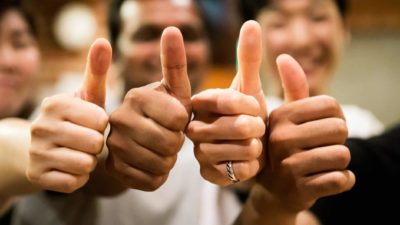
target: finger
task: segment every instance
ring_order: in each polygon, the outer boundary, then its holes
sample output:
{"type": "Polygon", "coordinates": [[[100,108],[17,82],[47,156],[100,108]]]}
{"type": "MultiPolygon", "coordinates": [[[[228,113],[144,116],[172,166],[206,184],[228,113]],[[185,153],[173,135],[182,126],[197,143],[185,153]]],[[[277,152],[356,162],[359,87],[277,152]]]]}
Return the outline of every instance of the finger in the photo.
{"type": "Polygon", "coordinates": [[[134,141],[133,140],[121,137],[121,135],[117,135],[116,136],[114,132],[107,140],[107,145],[111,154],[121,159],[126,163],[136,168],[154,175],[165,175],[169,173],[175,163],[177,158],[177,154],[170,156],[162,156],[156,153],[149,149],[147,149],[134,141]]]}
{"type": "Polygon", "coordinates": [[[262,53],[261,29],[258,23],[254,21],[247,21],[242,27],[239,38],[238,49],[238,66],[239,86],[240,84],[239,90],[243,93],[249,95],[258,95],[261,90],[261,83],[259,75],[260,65],[261,65],[262,53]]]}
{"type": "Polygon", "coordinates": [[[164,30],[161,39],[161,60],[163,75],[163,82],[169,92],[170,92],[184,104],[189,113],[190,111],[190,105],[191,89],[190,83],[187,72],[187,66],[186,55],[183,38],[181,33],[178,28],[173,27],[169,27],[164,30]]]}
{"type": "Polygon", "coordinates": [[[107,170],[111,172],[113,176],[117,178],[121,182],[126,185],[130,188],[136,189],[144,191],[153,191],[160,187],[168,179],[168,175],[161,176],[157,175],[154,175],[131,166],[121,161],[112,154],[107,158],[106,166],[107,164],[107,170]]]}
{"type": "Polygon", "coordinates": [[[272,114],[280,115],[278,114],[286,115],[286,113],[289,113],[288,119],[292,122],[298,125],[310,121],[316,120],[333,117],[338,118],[345,120],[345,118],[340,106],[334,98],[327,96],[315,96],[311,97],[286,104],[285,107],[281,107],[277,109],[277,112],[272,112],[271,115],[271,120],[276,116],[272,114]],[[296,110],[300,108],[302,110],[296,110]]]}
{"type": "MultiPolygon", "coordinates": [[[[229,178],[227,171],[227,167],[226,162],[211,166],[209,164],[205,165],[201,165],[201,175],[207,180],[218,185],[224,186],[231,185],[232,181],[229,178]]],[[[232,161],[232,165],[235,177],[241,181],[245,181],[249,179],[254,177],[258,172],[260,168],[260,164],[258,160],[254,160],[250,161],[232,161]]]]}
{"type": "Polygon", "coordinates": [[[84,176],[74,175],[54,170],[52,171],[47,172],[40,176],[40,179],[36,180],[30,180],[30,181],[39,185],[44,189],[54,191],[66,193],[71,193],[76,190],[85,185],[89,178],[89,176],[84,176]]]}
{"type": "Polygon", "coordinates": [[[318,173],[331,171],[338,170],[345,170],[350,162],[350,154],[349,149],[342,145],[334,145],[332,146],[322,147],[300,152],[293,155],[289,159],[292,163],[294,169],[294,173],[299,174],[302,176],[306,175],[306,176],[318,173]]]}
{"type": "Polygon", "coordinates": [[[238,47],[238,72],[237,76],[232,83],[231,87],[247,95],[255,97],[259,103],[261,108],[259,113],[265,120],[266,116],[266,109],[265,98],[263,93],[262,86],[259,74],[262,58],[262,48],[261,29],[258,23],[254,21],[247,21],[242,27],[239,38],[238,47]],[[238,85],[240,87],[234,87],[238,85]]]}
{"type": "Polygon", "coordinates": [[[84,76],[84,80],[78,95],[83,99],[104,108],[105,103],[106,91],[106,75],[112,59],[112,49],[110,43],[105,39],[101,38],[96,40],[92,45],[90,49],[88,54],[85,72],[84,76]]]}
{"type": "Polygon", "coordinates": [[[182,147],[184,141],[184,137],[183,132],[179,131],[172,131],[162,126],[153,120],[149,118],[131,112],[129,117],[121,116],[122,111],[116,111],[111,115],[111,119],[112,129],[111,137],[115,135],[124,137],[132,139],[140,145],[157,153],[164,156],[169,156],[176,155],[182,147]],[[120,118],[127,118],[123,120],[120,118]]]}
{"type": "Polygon", "coordinates": [[[71,122],[81,126],[96,130],[103,133],[108,123],[108,117],[104,110],[97,106],[93,104],[88,104],[84,101],[78,98],[65,97],[65,95],[60,95],[47,98],[42,102],[42,111],[45,115],[58,120],[62,120],[71,122]]]}
{"type": "Polygon", "coordinates": [[[201,121],[195,120],[190,122],[187,129],[187,134],[190,139],[194,142],[210,142],[226,140],[245,140],[251,138],[257,138],[263,136],[265,133],[265,124],[261,118],[252,116],[244,115],[237,116],[230,116],[216,117],[210,121],[201,121]]]}
{"type": "Polygon", "coordinates": [[[56,148],[47,152],[45,157],[47,158],[48,166],[51,170],[55,170],[74,175],[87,175],[92,172],[96,168],[97,160],[96,156],[71,149],[67,148],[56,148]]]}
{"type": "Polygon", "coordinates": [[[316,174],[305,178],[303,182],[304,182],[305,190],[308,190],[309,196],[314,199],[341,193],[350,190],[354,186],[355,182],[355,175],[351,171],[347,170],[342,170],[344,171],[339,171],[327,172],[316,174]]]}
{"type": "Polygon", "coordinates": [[[195,147],[195,152],[196,158],[208,161],[213,164],[220,164],[221,162],[232,161],[239,161],[243,160],[245,161],[254,160],[260,157],[262,150],[262,145],[261,141],[257,138],[247,139],[249,140],[239,141],[227,141],[220,143],[215,144],[213,143],[201,143],[195,147]]]}
{"type": "Polygon", "coordinates": [[[281,54],[283,55],[279,55],[276,61],[281,79],[282,85],[284,92],[285,102],[289,102],[305,98],[309,96],[309,92],[307,79],[305,74],[299,63],[290,56],[286,54],[281,54]]]}
{"type": "Polygon", "coordinates": [[[248,115],[257,116],[260,109],[260,107],[257,101],[254,97],[243,94],[235,90],[229,89],[209,89],[193,96],[192,101],[193,111],[196,116],[204,114],[207,115],[211,114],[226,115],[235,115],[244,114],[248,115]]]}
{"type": "Polygon", "coordinates": [[[288,132],[286,137],[288,137],[287,143],[284,143],[288,146],[295,146],[295,148],[308,149],[324,146],[335,145],[339,144],[344,144],[347,137],[347,127],[345,121],[341,119],[335,118],[329,118],[325,119],[319,120],[305,123],[298,126],[293,127],[291,132],[288,132]]]}
{"type": "MultiPolygon", "coordinates": [[[[104,142],[104,136],[100,133],[88,128],[84,127],[68,122],[60,122],[57,126],[57,130],[54,131],[63,133],[55,133],[50,137],[53,138],[53,143],[57,145],[94,155],[99,154],[102,150],[104,142]]],[[[54,126],[56,125],[52,124],[54,126]]]]}

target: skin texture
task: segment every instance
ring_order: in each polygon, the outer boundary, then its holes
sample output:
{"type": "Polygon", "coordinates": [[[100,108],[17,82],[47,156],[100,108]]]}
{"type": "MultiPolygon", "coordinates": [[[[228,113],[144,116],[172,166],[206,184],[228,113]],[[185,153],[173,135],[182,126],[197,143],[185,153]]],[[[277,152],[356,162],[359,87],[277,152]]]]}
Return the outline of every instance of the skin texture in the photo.
{"type": "Polygon", "coordinates": [[[251,21],[244,24],[241,30],[239,41],[238,54],[239,69],[230,89],[215,89],[207,90],[192,97],[193,111],[195,116],[188,126],[187,131],[187,135],[195,143],[195,155],[201,166],[201,174],[205,179],[217,184],[225,186],[231,184],[226,171],[226,162],[233,160],[233,168],[238,179],[243,181],[255,176],[261,167],[263,162],[261,157],[263,145],[261,139],[265,132],[266,109],[265,102],[258,71],[261,63],[261,32],[260,28],[256,22],[251,21]]]}
{"type": "Polygon", "coordinates": [[[277,63],[284,88],[285,104],[271,113],[269,120],[269,134],[267,148],[265,167],[258,176],[257,182],[253,187],[241,214],[235,224],[318,224],[317,220],[310,214],[305,212],[318,198],[343,192],[348,190],[355,184],[355,177],[353,173],[345,169],[350,161],[350,151],[343,145],[347,135],[347,130],[342,112],[336,101],[332,98],[327,96],[309,97],[307,80],[304,73],[298,63],[288,55],[282,55],[277,58],[277,63]]]}
{"type": "Polygon", "coordinates": [[[23,18],[19,11],[11,9],[4,12],[0,18],[0,96],[7,96],[7,98],[2,98],[0,102],[0,118],[4,118],[18,115],[26,104],[30,102],[32,97],[36,82],[39,76],[40,60],[40,55],[35,38],[32,34],[27,23],[23,18]]]}
{"type": "Polygon", "coordinates": [[[109,149],[109,156],[107,162],[107,168],[115,177],[129,187],[149,191],[155,190],[165,182],[169,173],[176,161],[178,153],[184,141],[184,136],[183,132],[189,120],[191,112],[191,105],[190,101],[191,89],[187,71],[184,43],[180,31],[174,27],[168,27],[163,33],[161,40],[161,59],[163,79],[140,88],[131,89],[127,94],[121,106],[110,115],[111,132],[107,140],[107,145],[109,149]]]}
{"type": "Polygon", "coordinates": [[[111,132],[107,139],[109,154],[106,165],[109,173],[127,187],[148,191],[155,190],[164,183],[177,159],[177,155],[184,141],[184,131],[191,114],[191,92],[196,90],[207,71],[209,60],[209,48],[200,14],[192,1],[187,4],[178,4],[173,1],[156,0],[152,1],[126,1],[122,6],[121,11],[122,29],[117,40],[117,59],[116,63],[124,80],[126,93],[120,106],[110,115],[111,132]],[[123,14],[125,10],[137,10],[137,13],[123,14]],[[176,26],[162,32],[168,26],[176,26]],[[139,153],[143,157],[136,157],[139,153]],[[176,28],[180,29],[180,33],[176,28]]]}
{"type": "MultiPolygon", "coordinates": [[[[261,24],[263,31],[263,42],[265,45],[265,70],[272,76],[276,83],[276,87],[280,87],[279,72],[275,62],[276,57],[283,53],[289,54],[297,60],[305,71],[309,85],[309,91],[311,96],[319,95],[325,93],[329,83],[337,67],[343,51],[344,46],[349,35],[348,31],[336,5],[332,0],[276,0],[260,12],[257,19],[261,24]]],[[[278,88],[278,95],[283,97],[282,89],[278,88]]]]}
{"type": "MultiPolygon", "coordinates": [[[[191,110],[190,98],[191,88],[187,72],[189,68],[193,84],[197,85],[205,73],[208,63],[208,47],[199,14],[193,4],[179,5],[169,1],[126,1],[121,10],[136,8],[139,13],[121,14],[122,29],[117,42],[116,63],[125,82],[126,93],[120,106],[111,114],[109,119],[111,130],[107,140],[108,153],[105,166],[108,174],[120,181],[124,187],[135,188],[148,191],[154,190],[164,183],[175,162],[184,139],[183,131],[188,121],[191,110]],[[170,24],[175,24],[183,30],[181,34],[176,28],[168,28],[160,38],[162,30],[170,24]],[[183,43],[182,33],[189,40],[183,43]],[[166,13],[154,13],[161,10],[166,13]],[[159,141],[154,143],[154,137],[159,141]]],[[[109,65],[111,50],[95,42],[89,54],[85,80],[83,87],[73,95],[54,96],[44,101],[41,115],[32,128],[31,164],[27,174],[32,181],[47,189],[65,192],[71,192],[86,184],[92,171],[96,168],[97,161],[96,156],[100,153],[103,141],[102,136],[107,119],[102,108],[96,106],[104,106],[105,89],[103,75],[107,68],[100,67],[98,61],[106,60],[109,65]],[[80,113],[72,118],[65,115],[64,108],[80,113]],[[65,157],[70,157],[63,163],[53,163],[65,157]],[[53,128],[65,126],[62,130],[53,128]]],[[[101,172],[98,176],[106,182],[101,172]]]]}
{"type": "Polygon", "coordinates": [[[90,173],[96,168],[97,160],[96,155],[100,153],[103,147],[104,139],[103,134],[108,123],[108,117],[103,108],[105,100],[105,92],[106,74],[111,61],[112,50],[110,44],[104,39],[98,39],[91,47],[89,52],[83,84],[74,94],[62,94],[46,98],[42,103],[40,116],[32,123],[31,130],[31,144],[29,154],[29,164],[26,173],[29,180],[45,189],[62,192],[72,192],[86,184],[89,179],[90,173]]]}
{"type": "Polygon", "coordinates": [[[190,4],[177,4],[170,0],[134,1],[128,0],[123,3],[120,11],[129,10],[136,10],[138,13],[121,14],[122,28],[117,41],[116,57],[120,71],[125,83],[125,94],[132,88],[144,86],[162,79],[160,55],[160,38],[163,31],[166,27],[174,26],[181,30],[184,40],[190,81],[193,91],[197,91],[198,87],[208,70],[209,62],[209,47],[205,29],[199,13],[192,1],[190,4]]]}

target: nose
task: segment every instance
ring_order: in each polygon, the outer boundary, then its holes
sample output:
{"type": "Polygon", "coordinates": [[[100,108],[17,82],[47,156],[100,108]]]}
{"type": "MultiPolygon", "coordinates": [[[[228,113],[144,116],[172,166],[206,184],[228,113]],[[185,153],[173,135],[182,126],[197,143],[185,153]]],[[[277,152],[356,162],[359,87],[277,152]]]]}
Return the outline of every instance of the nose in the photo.
{"type": "Polygon", "coordinates": [[[292,38],[292,46],[294,50],[300,51],[308,49],[312,44],[313,42],[312,34],[312,30],[310,24],[306,21],[302,19],[297,20],[293,25],[292,23],[290,34],[292,38]]]}
{"type": "Polygon", "coordinates": [[[10,47],[6,46],[2,45],[4,46],[0,46],[0,72],[3,73],[12,73],[14,70],[16,61],[15,58],[15,53],[10,47]]]}

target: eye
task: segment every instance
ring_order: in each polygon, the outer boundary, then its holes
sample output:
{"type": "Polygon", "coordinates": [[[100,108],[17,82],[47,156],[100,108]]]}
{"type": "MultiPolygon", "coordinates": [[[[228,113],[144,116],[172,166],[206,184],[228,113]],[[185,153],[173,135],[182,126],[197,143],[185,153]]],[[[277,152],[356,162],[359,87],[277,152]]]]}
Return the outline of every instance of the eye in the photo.
{"type": "Polygon", "coordinates": [[[161,30],[154,27],[149,27],[145,28],[142,28],[137,31],[132,35],[131,40],[137,42],[146,42],[158,40],[160,37],[162,32],[161,30]]]}
{"type": "Polygon", "coordinates": [[[204,32],[202,30],[191,27],[182,27],[181,30],[183,37],[186,42],[193,42],[203,38],[204,36],[204,32]]]}
{"type": "Polygon", "coordinates": [[[311,13],[310,15],[310,19],[315,22],[323,22],[329,19],[329,15],[326,13],[311,13]]]}
{"type": "Polygon", "coordinates": [[[22,49],[27,48],[35,44],[35,40],[34,39],[31,35],[27,34],[16,34],[18,35],[13,35],[11,42],[12,46],[16,49],[22,49]]]}

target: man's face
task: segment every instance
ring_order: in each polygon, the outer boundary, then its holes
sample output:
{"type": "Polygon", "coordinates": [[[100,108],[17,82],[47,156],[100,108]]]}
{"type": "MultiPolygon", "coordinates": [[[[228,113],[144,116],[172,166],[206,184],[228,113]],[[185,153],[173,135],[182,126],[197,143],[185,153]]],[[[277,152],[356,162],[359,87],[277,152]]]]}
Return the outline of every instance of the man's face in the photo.
{"type": "Polygon", "coordinates": [[[143,86],[162,79],[160,55],[160,39],[163,29],[169,26],[176,26],[181,30],[185,43],[188,66],[188,71],[193,91],[196,91],[207,71],[209,60],[209,48],[202,20],[192,2],[188,0],[163,0],[141,1],[128,0],[123,3],[120,14],[121,14],[122,26],[117,42],[118,54],[118,65],[125,82],[125,92],[132,88],[143,86]]]}
{"type": "Polygon", "coordinates": [[[30,32],[26,22],[18,11],[14,10],[8,10],[0,17],[0,104],[0,118],[16,116],[28,101],[31,100],[36,82],[39,74],[40,60],[40,54],[35,39],[30,32]]]}
{"type": "Polygon", "coordinates": [[[263,37],[266,49],[267,71],[279,80],[278,72],[275,61],[278,55],[284,53],[291,54],[301,65],[305,71],[309,84],[311,96],[321,94],[325,91],[330,79],[336,68],[344,45],[346,31],[343,22],[336,5],[332,0],[276,0],[259,14],[259,19],[263,28],[263,37]]]}

